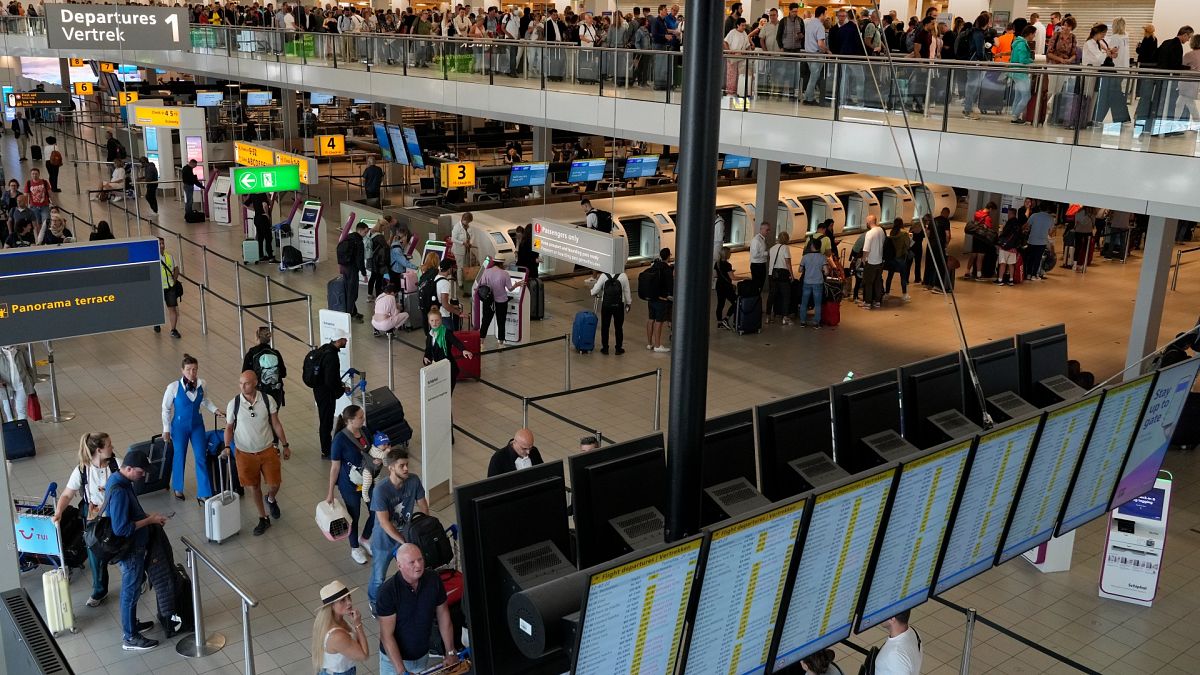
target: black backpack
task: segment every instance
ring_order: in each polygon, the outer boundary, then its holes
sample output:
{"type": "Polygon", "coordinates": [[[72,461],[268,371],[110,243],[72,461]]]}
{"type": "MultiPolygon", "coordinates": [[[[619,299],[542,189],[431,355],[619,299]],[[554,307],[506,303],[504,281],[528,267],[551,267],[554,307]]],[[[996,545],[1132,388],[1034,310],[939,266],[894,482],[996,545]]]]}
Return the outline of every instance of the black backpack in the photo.
{"type": "Polygon", "coordinates": [[[640,273],[638,279],[638,294],[640,299],[647,300],[654,300],[660,298],[662,286],[661,281],[661,266],[657,261],[640,273]]]}
{"type": "Polygon", "coordinates": [[[318,347],[312,350],[305,356],[302,367],[302,379],[303,383],[311,388],[316,388],[322,385],[323,379],[322,369],[330,345],[326,344],[318,347]]]}
{"type": "Polygon", "coordinates": [[[425,564],[429,568],[436,568],[449,564],[453,559],[453,549],[448,535],[445,529],[436,517],[416,511],[410,516],[408,523],[400,529],[405,541],[415,544],[422,552],[425,564]]]}
{"type": "Polygon", "coordinates": [[[437,280],[439,276],[434,270],[430,270],[433,274],[420,281],[418,288],[418,300],[419,308],[422,313],[428,313],[436,303],[438,305],[437,288],[437,280]]]}
{"type": "Polygon", "coordinates": [[[958,35],[954,44],[954,59],[968,61],[973,59],[974,55],[974,45],[973,36],[975,29],[973,25],[963,27],[958,35]]]}
{"type": "Polygon", "coordinates": [[[348,237],[337,244],[336,251],[336,260],[339,265],[350,267],[356,267],[356,261],[353,260],[353,253],[354,247],[351,239],[348,237]]]}
{"type": "Polygon", "coordinates": [[[896,259],[896,251],[894,243],[890,237],[885,237],[885,238],[882,250],[882,259],[885,264],[893,261],[896,259]]]}
{"type": "Polygon", "coordinates": [[[495,297],[494,292],[490,285],[482,282],[476,289],[476,297],[483,305],[488,306],[494,303],[495,297]]]}
{"type": "Polygon", "coordinates": [[[596,216],[596,230],[602,232],[611,233],[613,229],[613,218],[610,212],[598,209],[594,209],[593,212],[596,216]]]}
{"type": "Polygon", "coordinates": [[[624,294],[620,279],[610,274],[606,274],[607,278],[603,283],[601,294],[601,304],[602,308],[612,310],[620,309],[624,303],[624,294]]]}

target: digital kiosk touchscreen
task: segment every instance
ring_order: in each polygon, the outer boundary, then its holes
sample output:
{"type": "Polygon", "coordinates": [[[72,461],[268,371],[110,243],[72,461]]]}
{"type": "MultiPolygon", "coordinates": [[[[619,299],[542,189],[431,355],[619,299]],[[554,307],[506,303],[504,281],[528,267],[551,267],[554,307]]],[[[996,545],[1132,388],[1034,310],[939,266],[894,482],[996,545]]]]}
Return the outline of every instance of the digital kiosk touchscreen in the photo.
{"type": "Polygon", "coordinates": [[[1047,414],[1014,509],[997,562],[1002,563],[1047,541],[1051,538],[1071,481],[1097,411],[1100,407],[1102,394],[1097,393],[1082,400],[1050,410],[1047,414]]]}
{"type": "Polygon", "coordinates": [[[713,672],[758,675],[765,671],[785,583],[805,513],[806,499],[800,498],[733,524],[713,529],[705,561],[698,603],[685,656],[684,675],[708,674],[713,672]]]}
{"type": "Polygon", "coordinates": [[[936,577],[933,594],[939,594],[989,569],[993,564],[1018,484],[1029,456],[1041,420],[1039,416],[998,428],[979,438],[958,509],[955,515],[936,577]]]}
{"type": "Polygon", "coordinates": [[[591,575],[580,614],[580,628],[575,662],[571,672],[576,675],[670,675],[674,672],[702,543],[700,535],[591,575]]]}
{"type": "Polygon", "coordinates": [[[1110,389],[1106,392],[1068,497],[1057,532],[1059,536],[1103,515],[1107,510],[1108,504],[1142,412],[1155,377],[1153,373],[1110,389]]]}
{"type": "Polygon", "coordinates": [[[925,602],[928,598],[938,557],[958,496],[974,439],[958,442],[914,460],[902,463],[900,479],[888,515],[883,540],[864,589],[864,602],[856,631],[860,633],[899,613],[925,602]]]}
{"type": "Polygon", "coordinates": [[[795,663],[812,653],[849,637],[854,614],[858,605],[858,597],[897,471],[894,465],[884,465],[879,472],[833,489],[816,497],[802,547],[793,585],[787,602],[785,619],[773,663],[774,671],[795,663]]]}

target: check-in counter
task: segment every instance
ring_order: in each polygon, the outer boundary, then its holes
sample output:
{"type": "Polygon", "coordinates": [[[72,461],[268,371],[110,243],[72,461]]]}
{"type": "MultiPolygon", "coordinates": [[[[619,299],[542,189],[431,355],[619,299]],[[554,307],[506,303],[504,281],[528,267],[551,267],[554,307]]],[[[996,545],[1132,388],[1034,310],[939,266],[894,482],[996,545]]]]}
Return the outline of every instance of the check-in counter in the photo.
{"type": "Polygon", "coordinates": [[[776,225],[776,239],[781,232],[787,232],[791,241],[796,242],[805,240],[809,231],[809,219],[801,200],[794,197],[785,197],[779,203],[776,225]]]}
{"type": "Polygon", "coordinates": [[[865,231],[867,216],[874,215],[878,220],[880,216],[880,205],[875,193],[867,189],[862,189],[839,193],[838,197],[845,207],[845,217],[844,230],[849,232],[865,231]]]}
{"type": "Polygon", "coordinates": [[[877,188],[873,191],[880,204],[880,223],[888,227],[896,218],[900,218],[907,224],[913,221],[915,213],[915,205],[912,193],[907,187],[900,185],[877,188]]]}
{"type": "Polygon", "coordinates": [[[828,219],[833,219],[834,234],[841,234],[846,228],[846,209],[842,202],[836,195],[829,193],[817,195],[802,195],[798,197],[798,201],[808,216],[808,231],[811,235],[821,223],[828,219]]]}
{"type": "Polygon", "coordinates": [[[928,212],[934,217],[939,216],[943,208],[948,209],[952,218],[957,210],[958,201],[957,197],[952,187],[938,184],[928,184],[924,186],[919,184],[911,186],[915,207],[915,218],[921,218],[928,212]]]}

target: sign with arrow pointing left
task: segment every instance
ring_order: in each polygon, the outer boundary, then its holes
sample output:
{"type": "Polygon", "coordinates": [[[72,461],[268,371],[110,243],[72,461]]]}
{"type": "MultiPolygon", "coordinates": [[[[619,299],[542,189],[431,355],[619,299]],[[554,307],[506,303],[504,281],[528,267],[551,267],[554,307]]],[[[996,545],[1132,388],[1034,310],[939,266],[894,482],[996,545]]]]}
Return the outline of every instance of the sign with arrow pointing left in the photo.
{"type": "Polygon", "coordinates": [[[234,193],[241,195],[299,190],[301,185],[299,171],[299,167],[295,165],[278,165],[262,167],[236,167],[231,170],[231,176],[234,193]]]}

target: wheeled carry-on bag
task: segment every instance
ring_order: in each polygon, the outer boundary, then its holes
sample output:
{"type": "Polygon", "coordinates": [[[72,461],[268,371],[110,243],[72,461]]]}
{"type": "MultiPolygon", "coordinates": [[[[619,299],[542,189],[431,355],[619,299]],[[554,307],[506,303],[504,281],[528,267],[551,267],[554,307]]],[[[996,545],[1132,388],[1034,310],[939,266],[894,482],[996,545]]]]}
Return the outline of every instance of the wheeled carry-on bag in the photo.
{"type": "Polygon", "coordinates": [[[821,324],[830,327],[837,327],[840,323],[840,302],[832,301],[826,301],[822,303],[822,313],[821,324]]]}
{"type": "Polygon", "coordinates": [[[419,295],[415,292],[402,294],[403,310],[409,316],[403,327],[406,330],[413,330],[422,329],[424,325],[424,319],[420,310],[419,301],[419,295]]]}
{"type": "Polygon", "coordinates": [[[73,609],[69,585],[69,577],[66,568],[58,567],[45,572],[42,576],[42,581],[46,619],[47,626],[53,635],[58,636],[66,631],[76,632],[73,609]]]}
{"type": "Polygon", "coordinates": [[[339,276],[332,279],[327,283],[327,306],[331,311],[348,312],[349,310],[346,306],[346,298],[345,287],[343,281],[343,277],[339,276]]]}
{"type": "Polygon", "coordinates": [[[196,210],[185,213],[185,222],[191,224],[203,223],[206,219],[205,215],[202,211],[196,210]]]}
{"type": "Polygon", "coordinates": [[[173,447],[165,443],[161,435],[155,435],[148,441],[133,444],[129,446],[129,451],[140,450],[146,453],[150,462],[150,468],[146,473],[144,480],[133,483],[135,494],[142,495],[166,489],[170,481],[172,469],[173,447]]]}
{"type": "Polygon", "coordinates": [[[286,245],[281,248],[280,266],[281,271],[298,268],[304,264],[303,257],[298,249],[290,245],[286,245]]]}
{"type": "Polygon", "coordinates": [[[530,311],[530,320],[542,320],[545,316],[545,295],[543,282],[539,279],[528,279],[526,287],[529,293],[530,311]]]}
{"type": "Polygon", "coordinates": [[[576,314],[573,321],[571,337],[574,349],[581,353],[589,353],[595,349],[595,339],[598,322],[597,315],[589,310],[582,310],[576,314]]]}
{"type": "Polygon", "coordinates": [[[368,393],[365,413],[368,425],[374,432],[382,432],[387,435],[390,443],[394,447],[406,447],[413,436],[413,429],[406,420],[403,406],[390,388],[380,387],[368,393]]]}
{"type": "Polygon", "coordinates": [[[762,327],[762,302],[761,297],[757,295],[738,298],[735,319],[735,329],[741,335],[760,332],[762,327]]]}
{"type": "Polygon", "coordinates": [[[481,379],[481,362],[480,349],[481,339],[478,331],[457,331],[453,334],[462,342],[467,351],[471,352],[474,358],[466,359],[456,347],[451,347],[452,355],[459,369],[457,380],[472,379],[481,379]]]}
{"type": "Polygon", "coordinates": [[[36,451],[31,429],[28,419],[11,420],[3,423],[3,431],[6,459],[15,460],[34,456],[36,451]]]}
{"type": "Polygon", "coordinates": [[[205,500],[204,509],[206,539],[210,542],[221,543],[239,532],[241,528],[240,497],[233,491],[231,475],[232,456],[224,458],[219,464],[222,486],[222,491],[205,500]]]}
{"type": "Polygon", "coordinates": [[[258,242],[254,239],[246,239],[243,241],[242,248],[243,262],[246,264],[254,264],[260,261],[258,242]]]}

